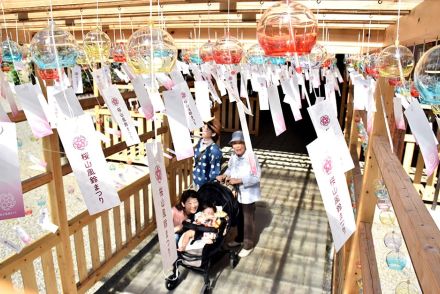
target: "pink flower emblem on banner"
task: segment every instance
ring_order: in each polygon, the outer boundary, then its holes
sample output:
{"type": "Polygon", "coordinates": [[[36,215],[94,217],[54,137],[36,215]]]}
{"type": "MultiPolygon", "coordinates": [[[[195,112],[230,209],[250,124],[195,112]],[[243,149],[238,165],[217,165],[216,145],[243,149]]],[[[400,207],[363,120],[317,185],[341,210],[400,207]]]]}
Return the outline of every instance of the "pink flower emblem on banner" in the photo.
{"type": "Polygon", "coordinates": [[[111,101],[114,106],[118,106],[119,104],[119,102],[117,98],[112,98],[111,101]]]}
{"type": "Polygon", "coordinates": [[[328,115],[325,115],[321,116],[320,120],[320,124],[323,126],[327,127],[329,125],[330,121],[330,119],[328,115]]]}
{"type": "Polygon", "coordinates": [[[332,172],[332,160],[330,158],[326,158],[324,161],[323,168],[324,172],[328,175],[332,172]]]}
{"type": "Polygon", "coordinates": [[[11,210],[16,204],[16,201],[14,196],[10,193],[2,193],[4,194],[0,194],[0,208],[5,211],[11,210]]]}
{"type": "Polygon", "coordinates": [[[162,178],[162,174],[160,166],[156,166],[155,169],[155,177],[159,184],[160,182],[161,184],[162,178]]]}
{"type": "Polygon", "coordinates": [[[76,137],[73,140],[73,147],[78,150],[82,150],[88,145],[88,141],[87,140],[84,136],[81,135],[76,137]]]}

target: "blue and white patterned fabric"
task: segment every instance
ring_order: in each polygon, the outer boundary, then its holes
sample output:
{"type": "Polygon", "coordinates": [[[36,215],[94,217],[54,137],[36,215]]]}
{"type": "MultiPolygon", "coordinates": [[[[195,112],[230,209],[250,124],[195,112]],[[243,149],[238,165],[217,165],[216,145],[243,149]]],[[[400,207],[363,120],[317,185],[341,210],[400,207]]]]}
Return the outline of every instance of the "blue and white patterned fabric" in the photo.
{"type": "Polygon", "coordinates": [[[194,162],[193,179],[198,188],[205,183],[214,181],[219,174],[220,174],[221,168],[222,152],[217,144],[213,143],[206,147],[206,149],[202,155],[201,154],[203,151],[203,140],[200,140],[197,144],[195,148],[194,162]]]}

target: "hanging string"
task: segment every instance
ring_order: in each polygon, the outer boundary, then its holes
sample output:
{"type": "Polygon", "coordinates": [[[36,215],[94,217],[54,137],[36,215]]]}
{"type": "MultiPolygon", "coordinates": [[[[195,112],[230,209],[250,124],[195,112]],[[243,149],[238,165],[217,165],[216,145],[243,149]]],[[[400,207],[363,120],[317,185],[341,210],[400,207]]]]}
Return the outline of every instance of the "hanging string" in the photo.
{"type": "MultiPolygon", "coordinates": [[[[13,54],[13,53],[10,41],[12,38],[13,37],[9,37],[8,34],[6,22],[6,19],[4,11],[3,0],[1,0],[1,7],[4,24],[6,36],[7,36],[7,40],[6,40],[8,44],[9,49],[11,54],[13,54]]],[[[14,68],[15,70],[16,68],[16,62],[13,57],[12,60],[12,61],[14,68]]],[[[17,75],[20,83],[21,85],[23,83],[17,71],[17,75]]]]}
{"type": "Polygon", "coordinates": [[[372,16],[370,13],[370,19],[368,28],[368,32],[367,47],[367,55],[369,55],[370,47],[370,42],[371,26],[372,20],[372,16]]]}
{"type": "Polygon", "coordinates": [[[230,0],[228,0],[227,5],[228,3],[227,11],[228,9],[227,16],[227,34],[228,34],[227,38],[229,39],[230,23],[230,19],[229,21],[230,15],[230,0]]]}
{"type": "Polygon", "coordinates": [[[16,40],[17,44],[19,43],[18,34],[18,15],[17,13],[17,18],[15,20],[15,26],[16,36],[16,40]]]}
{"type": "Polygon", "coordinates": [[[211,3],[209,0],[207,4],[208,8],[208,41],[211,41],[210,28],[211,21],[210,16],[210,9],[211,3]]]}
{"type": "Polygon", "coordinates": [[[121,12],[121,7],[118,7],[118,11],[119,27],[119,36],[121,41],[124,40],[122,34],[122,27],[121,12]]]}
{"type": "Polygon", "coordinates": [[[50,35],[52,43],[55,56],[55,58],[56,66],[60,83],[62,88],[62,92],[68,108],[70,116],[73,118],[74,117],[72,108],[71,108],[70,104],[67,99],[67,97],[65,93],[65,88],[64,79],[62,73],[63,73],[60,66],[59,59],[58,51],[56,47],[54,29],[55,25],[53,17],[53,11],[52,0],[50,0],[50,18],[51,22],[50,29],[50,35]]]}
{"type": "Polygon", "coordinates": [[[399,37],[400,21],[400,17],[401,5],[400,7],[401,2],[402,1],[398,0],[398,15],[397,19],[396,36],[396,47],[399,43],[399,37]]]}

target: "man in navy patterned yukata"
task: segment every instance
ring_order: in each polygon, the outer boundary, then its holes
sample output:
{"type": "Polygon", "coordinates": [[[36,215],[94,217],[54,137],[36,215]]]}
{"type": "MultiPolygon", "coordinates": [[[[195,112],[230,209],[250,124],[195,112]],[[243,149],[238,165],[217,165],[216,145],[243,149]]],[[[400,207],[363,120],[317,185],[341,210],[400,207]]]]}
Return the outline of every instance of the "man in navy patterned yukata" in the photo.
{"type": "Polygon", "coordinates": [[[222,153],[218,145],[220,132],[221,132],[221,125],[219,121],[214,119],[204,124],[202,128],[202,137],[196,145],[194,155],[194,159],[193,180],[198,190],[204,183],[214,181],[219,174],[220,174],[221,168],[222,153]]]}

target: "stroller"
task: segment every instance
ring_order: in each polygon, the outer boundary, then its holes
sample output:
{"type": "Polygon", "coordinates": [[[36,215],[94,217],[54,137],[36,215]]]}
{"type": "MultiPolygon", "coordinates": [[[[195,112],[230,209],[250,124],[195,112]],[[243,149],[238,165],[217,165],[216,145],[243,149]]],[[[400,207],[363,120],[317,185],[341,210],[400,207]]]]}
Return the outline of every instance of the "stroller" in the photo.
{"type": "MultiPolygon", "coordinates": [[[[231,226],[235,225],[238,217],[239,209],[238,202],[233,196],[232,192],[225,186],[217,182],[211,182],[203,185],[199,190],[199,200],[200,206],[207,202],[216,206],[221,206],[223,211],[228,215],[222,218],[218,228],[207,227],[187,222],[183,223],[184,231],[191,229],[196,231],[196,233],[211,232],[216,232],[216,238],[212,244],[205,244],[201,247],[188,250],[181,252],[178,251],[178,257],[173,266],[173,272],[165,281],[165,285],[168,290],[173,290],[181,283],[178,267],[181,265],[187,268],[203,274],[204,278],[204,282],[203,293],[210,293],[211,289],[211,285],[209,277],[209,273],[212,261],[226,252],[222,249],[225,237],[231,226]]],[[[230,259],[230,265],[234,268],[238,262],[238,254],[234,251],[229,251],[230,259]]]]}

